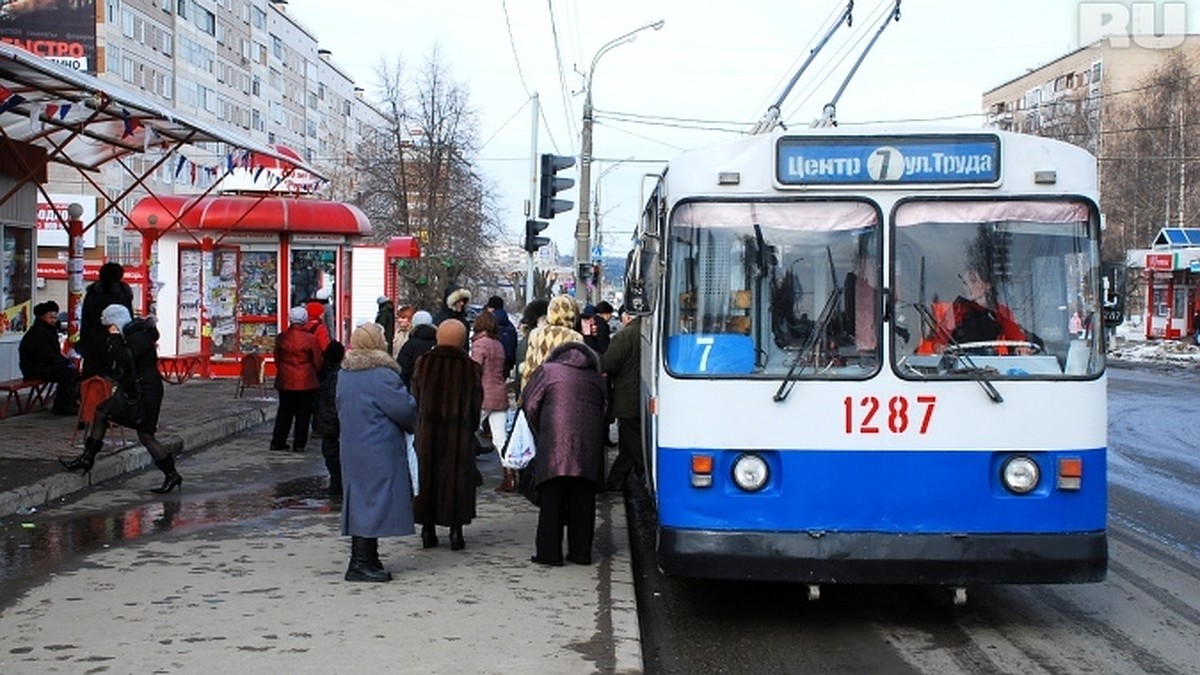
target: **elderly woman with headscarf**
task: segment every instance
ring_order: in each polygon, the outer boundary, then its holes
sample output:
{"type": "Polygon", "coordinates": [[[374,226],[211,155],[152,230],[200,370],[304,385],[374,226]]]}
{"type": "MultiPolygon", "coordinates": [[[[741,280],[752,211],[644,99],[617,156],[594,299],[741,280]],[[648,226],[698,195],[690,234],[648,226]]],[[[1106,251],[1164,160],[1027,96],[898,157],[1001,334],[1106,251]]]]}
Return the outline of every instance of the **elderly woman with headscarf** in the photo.
{"type": "Polygon", "coordinates": [[[377,324],[363,324],[354,330],[337,379],[336,404],[340,435],[340,456],[343,502],[341,514],[342,536],[351,536],[351,558],[345,577],[347,581],[384,582],[392,578],[378,557],[378,538],[382,536],[406,536],[414,533],[412,489],[406,450],[406,433],[412,433],[416,419],[416,403],[400,380],[399,366],[388,353],[382,329],[377,324]]]}
{"type": "Polygon", "coordinates": [[[479,425],[483,394],[480,367],[461,346],[466,343],[466,328],[462,322],[452,319],[437,326],[435,347],[417,359],[412,379],[411,391],[418,405],[418,419],[415,443],[420,471],[419,493],[414,502],[414,516],[422,526],[422,542],[424,549],[438,546],[435,525],[449,526],[451,550],[461,550],[465,545],[462,528],[476,516],[476,489],[483,481],[476,465],[475,432],[479,425]]]}
{"type": "Polygon", "coordinates": [[[103,440],[110,422],[136,430],[139,442],[145,447],[164,476],[162,486],[151,490],[156,493],[167,493],[182,484],[182,478],[176,470],[174,459],[155,436],[163,398],[163,384],[158,368],[156,346],[159,334],[153,318],[132,319],[129,310],[121,304],[111,304],[103,310],[99,319],[108,332],[104,361],[115,376],[117,386],[113,396],[98,405],[81,455],[71,460],[59,459],[65,469],[91,471],[97,454],[103,449],[103,440]]]}
{"type": "Polygon", "coordinates": [[[560,295],[551,299],[547,308],[546,323],[535,328],[528,334],[525,356],[521,371],[521,391],[523,392],[533,373],[554,349],[567,342],[584,343],[583,335],[574,329],[578,315],[578,307],[572,296],[560,295]]]}

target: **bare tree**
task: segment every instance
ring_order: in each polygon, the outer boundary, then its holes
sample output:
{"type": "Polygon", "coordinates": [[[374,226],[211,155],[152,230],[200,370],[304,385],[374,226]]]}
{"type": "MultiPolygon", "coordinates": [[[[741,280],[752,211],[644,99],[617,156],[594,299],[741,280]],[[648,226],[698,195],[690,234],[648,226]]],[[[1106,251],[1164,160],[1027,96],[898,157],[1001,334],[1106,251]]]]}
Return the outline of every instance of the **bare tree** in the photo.
{"type": "Polygon", "coordinates": [[[415,236],[421,242],[422,256],[417,260],[407,261],[390,272],[397,274],[402,301],[438,311],[446,288],[454,285],[472,288],[477,280],[494,277],[485,254],[501,232],[496,215],[494,190],[474,167],[477,144],[477,116],[470,104],[467,88],[451,78],[436,47],[413,79],[407,78],[399,60],[392,68],[383,63],[377,68],[383,109],[390,112],[389,126],[366,133],[357,154],[360,177],[359,205],[373,222],[373,236],[382,242],[395,235],[415,236]]]}

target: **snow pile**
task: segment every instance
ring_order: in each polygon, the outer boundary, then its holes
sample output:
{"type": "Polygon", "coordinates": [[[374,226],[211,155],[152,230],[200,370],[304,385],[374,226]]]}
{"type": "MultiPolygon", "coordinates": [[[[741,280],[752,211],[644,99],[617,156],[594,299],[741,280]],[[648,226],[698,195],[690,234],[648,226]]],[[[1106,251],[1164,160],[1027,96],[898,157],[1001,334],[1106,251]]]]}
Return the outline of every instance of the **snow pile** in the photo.
{"type": "Polygon", "coordinates": [[[1140,326],[1131,326],[1124,324],[1117,328],[1116,333],[1109,342],[1108,351],[1108,358],[1112,360],[1131,362],[1156,363],[1170,365],[1200,367],[1200,348],[1189,338],[1173,340],[1156,339],[1148,341],[1140,330],[1140,326]]]}

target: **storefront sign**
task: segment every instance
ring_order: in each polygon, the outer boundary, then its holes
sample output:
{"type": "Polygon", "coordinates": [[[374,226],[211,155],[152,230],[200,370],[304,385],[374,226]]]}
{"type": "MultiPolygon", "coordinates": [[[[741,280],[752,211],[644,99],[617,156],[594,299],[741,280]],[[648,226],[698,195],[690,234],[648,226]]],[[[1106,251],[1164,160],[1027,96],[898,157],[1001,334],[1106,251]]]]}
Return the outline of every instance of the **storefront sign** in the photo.
{"type": "Polygon", "coordinates": [[[1149,270],[1170,271],[1174,269],[1174,253],[1151,253],[1146,255],[1146,261],[1145,268],[1149,270]]]}
{"type": "Polygon", "coordinates": [[[340,245],[346,243],[346,237],[337,235],[303,234],[305,235],[292,235],[290,239],[291,243],[296,244],[319,244],[340,245]]]}
{"type": "MultiPolygon", "coordinates": [[[[36,269],[36,278],[51,280],[64,280],[68,278],[66,261],[38,261],[36,269]]],[[[147,278],[146,269],[141,267],[126,266],[123,278],[124,282],[133,285],[143,284],[147,278]]],[[[89,282],[99,280],[99,270],[103,264],[97,263],[88,263],[84,265],[83,274],[84,281],[89,282]]]]}
{"type": "MultiPolygon", "coordinates": [[[[80,219],[85,227],[94,221],[96,216],[96,197],[88,195],[50,193],[51,203],[46,202],[39,192],[36,216],[37,242],[38,247],[69,247],[69,236],[65,226],[68,219],[68,207],[72,202],[82,205],[83,211],[80,219]]],[[[83,233],[83,244],[85,248],[94,248],[96,244],[96,234],[97,226],[92,226],[83,233]]]]}

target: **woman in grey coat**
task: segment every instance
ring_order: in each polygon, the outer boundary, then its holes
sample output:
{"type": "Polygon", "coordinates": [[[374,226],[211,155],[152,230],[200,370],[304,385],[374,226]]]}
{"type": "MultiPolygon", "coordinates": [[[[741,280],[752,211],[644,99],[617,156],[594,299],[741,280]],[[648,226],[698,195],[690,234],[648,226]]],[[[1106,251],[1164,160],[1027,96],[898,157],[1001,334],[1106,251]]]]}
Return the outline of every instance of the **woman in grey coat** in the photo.
{"type": "Polygon", "coordinates": [[[556,347],[533,373],[522,393],[522,406],[536,441],[537,452],[528,469],[533,471],[540,511],[537,528],[535,563],[556,566],[563,565],[562,541],[564,525],[567,531],[567,560],[580,565],[590,565],[594,532],[596,492],[603,479],[607,420],[605,413],[606,391],[595,352],[580,342],[571,341],[556,347]]]}
{"type": "Polygon", "coordinates": [[[388,581],[392,578],[378,558],[378,537],[409,535],[415,533],[412,506],[412,490],[407,459],[405,434],[413,432],[417,410],[415,401],[401,382],[398,365],[387,351],[382,329],[377,324],[364,324],[354,330],[338,376],[336,396],[340,436],[343,497],[342,512],[342,536],[351,535],[351,558],[345,577],[347,581],[388,581]]]}

